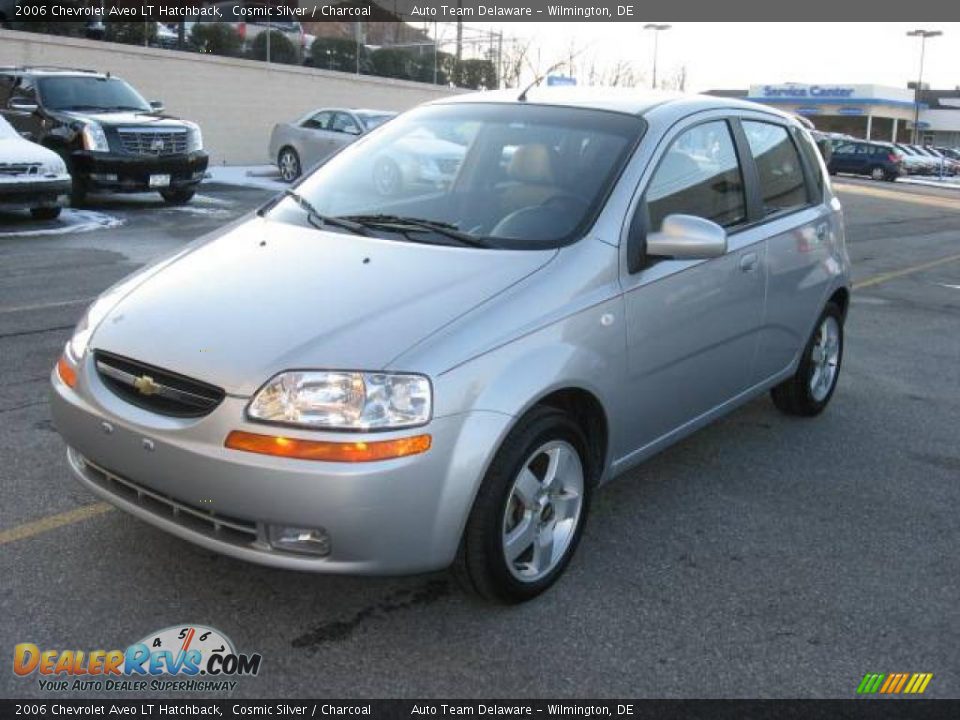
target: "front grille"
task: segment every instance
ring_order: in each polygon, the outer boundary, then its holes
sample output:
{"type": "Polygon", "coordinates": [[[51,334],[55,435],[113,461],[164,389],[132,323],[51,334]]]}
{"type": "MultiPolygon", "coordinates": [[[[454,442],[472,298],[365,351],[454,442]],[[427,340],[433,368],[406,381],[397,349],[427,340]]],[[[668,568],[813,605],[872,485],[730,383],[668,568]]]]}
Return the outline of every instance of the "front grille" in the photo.
{"type": "Polygon", "coordinates": [[[222,389],[157,367],[102,351],[95,351],[95,363],[98,374],[105,385],[118,396],[135,405],[159,414],[178,417],[199,417],[209,414],[223,399],[225,394],[222,389]]]}
{"type": "Polygon", "coordinates": [[[38,162],[34,163],[0,163],[0,176],[36,175],[40,172],[41,163],[38,162]]]}
{"type": "Polygon", "coordinates": [[[118,133],[123,149],[127,153],[138,155],[147,155],[162,156],[187,153],[187,129],[170,130],[136,129],[128,129],[120,128],[118,133]]]}
{"type": "Polygon", "coordinates": [[[229,516],[199,508],[160,492],[146,487],[94,464],[71,449],[74,463],[82,469],[85,477],[113,495],[138,505],[158,516],[174,522],[189,529],[224,542],[240,546],[257,546],[260,539],[259,527],[256,522],[229,516]]]}

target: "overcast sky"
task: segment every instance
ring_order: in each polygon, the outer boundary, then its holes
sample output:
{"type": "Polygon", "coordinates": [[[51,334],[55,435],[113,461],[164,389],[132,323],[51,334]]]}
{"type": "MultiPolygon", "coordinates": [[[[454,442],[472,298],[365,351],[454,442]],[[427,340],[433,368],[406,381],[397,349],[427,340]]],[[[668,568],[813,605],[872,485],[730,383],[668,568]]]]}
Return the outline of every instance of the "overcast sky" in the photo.
{"type": "MultiPolygon", "coordinates": [[[[668,20],[646,20],[638,23],[468,23],[475,28],[502,29],[504,34],[533,39],[540,49],[541,71],[567,55],[571,42],[578,48],[586,48],[580,56],[582,65],[592,59],[609,67],[621,60],[631,61],[635,71],[649,79],[653,52],[652,32],[641,29],[646,22],[671,23],[673,28],[660,34],[658,75],[667,78],[686,65],[688,90],[697,91],[720,88],[746,88],[749,84],[789,82],[818,83],[873,83],[901,87],[916,78],[919,62],[920,40],[904,36],[906,31],[919,27],[944,31],[944,36],[928,40],[923,81],[935,88],[948,89],[960,86],[960,23],[672,23],[668,20]]],[[[453,32],[450,28],[441,28],[441,39],[451,39],[453,32]]]]}

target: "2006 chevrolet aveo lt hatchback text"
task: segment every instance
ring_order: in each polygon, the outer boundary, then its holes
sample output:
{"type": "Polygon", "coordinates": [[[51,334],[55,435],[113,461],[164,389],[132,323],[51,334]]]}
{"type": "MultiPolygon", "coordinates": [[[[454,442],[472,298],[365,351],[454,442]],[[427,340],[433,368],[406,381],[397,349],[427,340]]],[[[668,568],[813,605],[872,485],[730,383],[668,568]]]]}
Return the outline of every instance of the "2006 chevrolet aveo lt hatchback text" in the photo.
{"type": "Polygon", "coordinates": [[[368,574],[415,573],[454,565],[459,576],[483,595],[509,602],[531,598],[550,586],[564,570],[578,543],[597,486],[766,390],[783,412],[810,416],[823,411],[837,384],[850,286],[841,210],[809,133],[787,115],[749,103],[720,99],[536,89],[524,97],[498,91],[434,102],[406,113],[353,144],[255,214],[191,245],[110,288],[88,309],[53,373],[52,412],[76,476],[90,490],[136,516],[187,540],[244,560],[298,570],[368,574]],[[377,178],[391,169],[396,147],[434,146],[438,140],[461,147],[437,174],[434,154],[422,154],[424,178],[383,196],[377,178]]]}

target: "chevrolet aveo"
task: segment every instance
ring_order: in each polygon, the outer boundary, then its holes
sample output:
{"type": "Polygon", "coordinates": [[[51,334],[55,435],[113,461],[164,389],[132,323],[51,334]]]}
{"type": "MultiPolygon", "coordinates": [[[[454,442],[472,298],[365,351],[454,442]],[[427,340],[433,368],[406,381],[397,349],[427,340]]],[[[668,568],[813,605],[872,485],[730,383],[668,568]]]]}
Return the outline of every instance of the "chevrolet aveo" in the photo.
{"type": "Polygon", "coordinates": [[[812,138],[793,118],[769,108],[729,99],[536,89],[523,96],[498,91],[435,102],[410,111],[354,143],[264,208],[117,283],[89,307],[52,374],[52,411],[76,478],[92,492],[176,536],[244,560],[295,570],[363,574],[417,573],[453,566],[461,579],[484,596],[510,603],[530,599],[558,580],[578,545],[596,487],[767,390],[783,412],[810,417],[824,410],[837,386],[850,277],[841,211],[812,138]],[[376,190],[378,161],[397,147],[439,140],[463,147],[442,184],[416,184],[386,199],[376,190]]]}

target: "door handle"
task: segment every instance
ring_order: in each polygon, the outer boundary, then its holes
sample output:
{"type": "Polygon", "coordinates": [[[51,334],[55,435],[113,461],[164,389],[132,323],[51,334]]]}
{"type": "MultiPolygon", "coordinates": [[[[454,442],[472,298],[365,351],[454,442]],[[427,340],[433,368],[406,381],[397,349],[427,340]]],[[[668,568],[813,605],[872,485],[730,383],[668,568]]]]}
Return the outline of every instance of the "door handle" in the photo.
{"type": "Polygon", "coordinates": [[[757,269],[759,262],[758,254],[754,252],[749,252],[741,256],[739,263],[740,270],[744,272],[752,272],[757,269]]]}
{"type": "Polygon", "coordinates": [[[816,233],[817,237],[821,242],[826,238],[828,231],[828,225],[824,223],[816,227],[816,233]]]}

